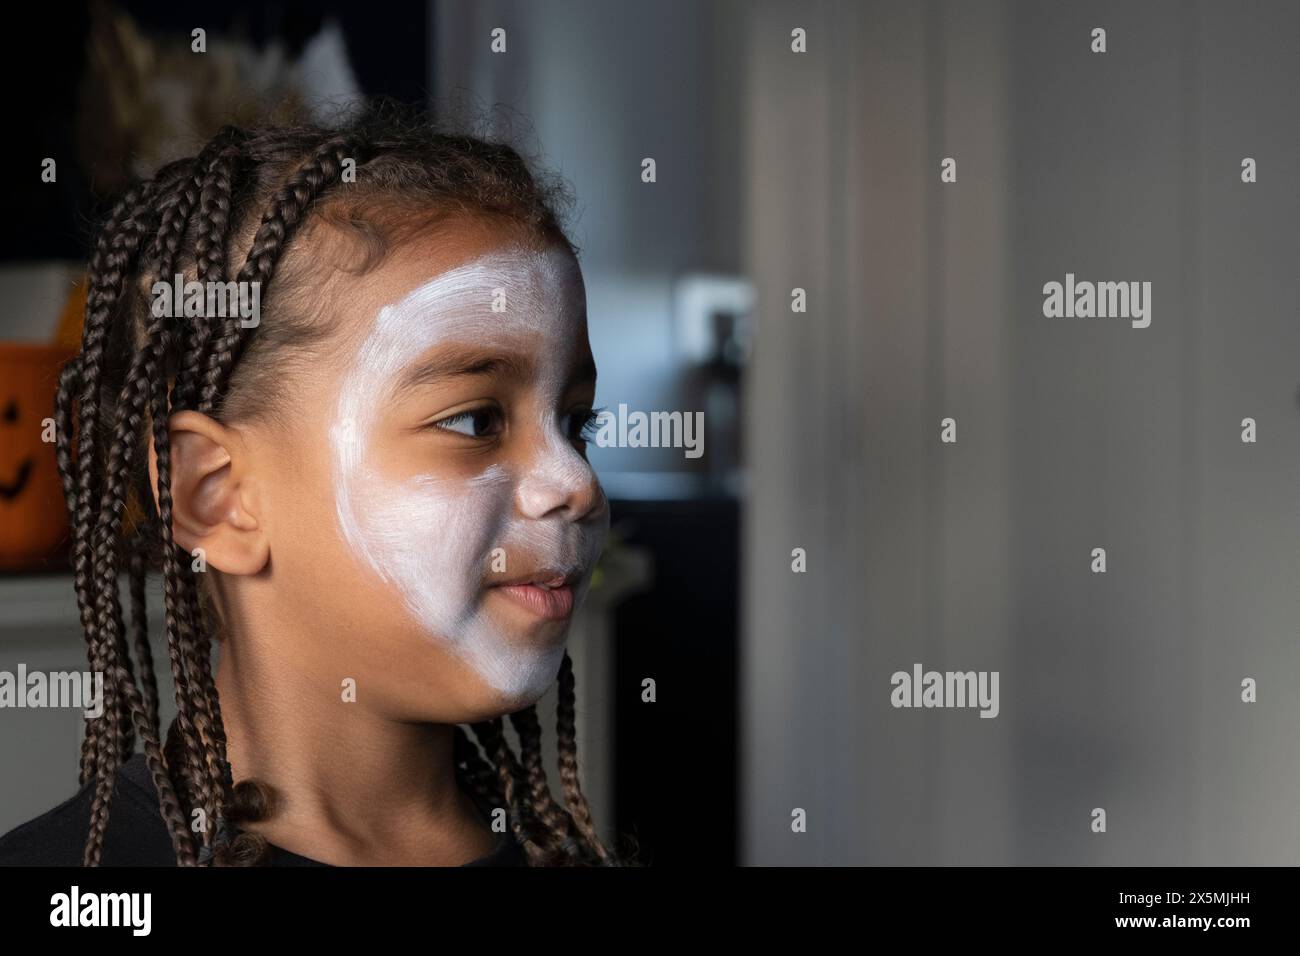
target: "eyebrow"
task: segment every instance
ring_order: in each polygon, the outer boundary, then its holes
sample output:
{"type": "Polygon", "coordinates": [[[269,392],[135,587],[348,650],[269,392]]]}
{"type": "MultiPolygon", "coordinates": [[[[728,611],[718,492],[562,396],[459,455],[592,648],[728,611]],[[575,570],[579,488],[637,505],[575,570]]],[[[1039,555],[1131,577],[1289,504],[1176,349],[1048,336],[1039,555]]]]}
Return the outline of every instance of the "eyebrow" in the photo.
{"type": "MultiPolygon", "coordinates": [[[[432,384],[447,378],[462,376],[485,376],[499,374],[506,374],[525,379],[532,368],[531,358],[518,359],[507,354],[458,351],[448,351],[443,354],[433,356],[410,367],[395,385],[394,394],[400,395],[407,391],[432,384]]],[[[568,386],[595,383],[597,376],[595,361],[588,357],[569,375],[568,386]]]]}
{"type": "Polygon", "coordinates": [[[461,376],[482,376],[509,372],[521,378],[526,370],[518,361],[507,355],[460,351],[448,351],[415,364],[407,369],[396,384],[394,391],[398,394],[436,382],[445,378],[461,376]]]}

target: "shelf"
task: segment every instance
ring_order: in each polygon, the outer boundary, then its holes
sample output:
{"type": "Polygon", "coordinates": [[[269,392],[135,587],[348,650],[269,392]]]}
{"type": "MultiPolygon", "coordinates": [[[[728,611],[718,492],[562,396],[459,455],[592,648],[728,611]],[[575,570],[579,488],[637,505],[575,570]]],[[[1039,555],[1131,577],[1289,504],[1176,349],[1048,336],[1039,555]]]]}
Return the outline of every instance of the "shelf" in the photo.
{"type": "MultiPolygon", "coordinates": [[[[0,576],[0,638],[8,634],[26,632],[30,630],[68,628],[80,633],[80,618],[72,575],[64,574],[0,576]]],[[[161,577],[151,576],[146,585],[147,604],[151,621],[161,616],[163,595],[161,577]]],[[[129,615],[128,578],[123,574],[119,579],[123,601],[124,614],[129,615]]]]}

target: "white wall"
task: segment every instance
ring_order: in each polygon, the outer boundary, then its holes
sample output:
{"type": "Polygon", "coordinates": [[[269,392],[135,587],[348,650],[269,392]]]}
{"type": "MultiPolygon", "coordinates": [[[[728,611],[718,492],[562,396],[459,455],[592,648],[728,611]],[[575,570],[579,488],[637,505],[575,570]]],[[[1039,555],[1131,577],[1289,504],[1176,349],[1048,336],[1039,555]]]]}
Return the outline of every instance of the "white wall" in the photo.
{"type": "Polygon", "coordinates": [[[1294,863],[1300,844],[1292,809],[1300,802],[1294,545],[1300,538],[1295,289],[1296,36],[1300,11],[1284,4],[1024,3],[751,5],[746,139],[751,157],[748,265],[760,284],[760,336],[751,392],[754,495],[747,516],[744,748],[745,852],[748,863],[1012,863],[1127,864],[1294,863]],[[1153,282],[1153,325],[1140,331],[1113,320],[1047,320],[1042,314],[1042,284],[1072,271],[1082,278],[1153,282]],[[918,661],[939,670],[1000,670],[1001,716],[890,707],[890,675],[918,661]],[[1238,163],[1247,154],[1260,160],[1261,182],[1243,186],[1238,163]],[[789,53],[789,29],[809,28],[809,54],[789,53]],[[938,443],[939,418],[958,419],[958,445],[938,443]],[[809,289],[809,314],[790,314],[790,287],[809,289]],[[1260,444],[1239,442],[1241,418],[1260,420],[1260,444]],[[1260,703],[1241,704],[1239,681],[1260,679],[1260,703]],[[808,574],[790,573],[790,548],[808,547],[808,574]],[[958,158],[958,183],[939,183],[939,160],[958,158]],[[1109,53],[1088,51],[1093,26],[1108,28],[1109,53]],[[1108,574],[1089,573],[1090,550],[1108,549],[1108,574]],[[1108,833],[1089,832],[1091,808],[1108,809],[1108,833]],[[808,810],[809,833],[790,833],[791,808],[808,810]]]}
{"type": "Polygon", "coordinates": [[[889,674],[916,661],[935,667],[996,668],[1007,663],[1005,542],[1007,509],[1006,322],[1003,298],[1004,83],[1001,20],[963,7],[947,20],[928,16],[921,5],[818,5],[796,16],[779,4],[764,4],[751,20],[747,147],[755,166],[749,182],[748,261],[759,284],[760,320],[748,432],[753,492],[746,518],[744,708],[745,861],[751,863],[899,863],[1006,859],[1008,720],[930,719],[888,706],[889,674]],[[948,456],[937,445],[939,418],[958,417],[964,442],[948,456]],[[960,189],[935,189],[942,156],[958,156],[960,189]],[[809,54],[791,54],[788,33],[796,25],[808,30],[809,54]],[[808,290],[808,313],[791,313],[791,288],[808,290]],[[792,808],[807,810],[809,832],[791,833],[792,808]],[[793,547],[808,551],[808,573],[791,573],[793,547]]]}

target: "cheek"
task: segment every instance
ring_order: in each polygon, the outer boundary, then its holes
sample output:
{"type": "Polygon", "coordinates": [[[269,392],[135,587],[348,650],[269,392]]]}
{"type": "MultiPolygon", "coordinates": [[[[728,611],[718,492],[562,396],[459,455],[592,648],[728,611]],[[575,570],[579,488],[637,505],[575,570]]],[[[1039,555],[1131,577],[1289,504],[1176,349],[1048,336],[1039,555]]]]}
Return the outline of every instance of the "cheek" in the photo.
{"type": "Polygon", "coordinates": [[[258,450],[259,459],[270,464],[259,468],[260,487],[258,492],[260,511],[265,518],[274,580],[284,582],[285,592],[302,607],[307,616],[331,614],[340,601],[355,601],[359,596],[347,577],[338,572],[353,560],[336,533],[337,523],[332,479],[318,449],[313,453],[309,442],[285,440],[258,450]]]}
{"type": "Polygon", "coordinates": [[[357,519],[356,533],[346,536],[356,555],[386,582],[397,587],[411,610],[426,627],[450,636],[475,610],[489,562],[510,513],[510,484],[489,474],[483,480],[453,483],[419,479],[397,484],[373,480],[345,494],[357,519]]]}
{"type": "Polygon", "coordinates": [[[485,558],[500,527],[509,495],[494,494],[495,489],[474,488],[465,484],[454,488],[435,487],[433,482],[417,482],[377,489],[373,504],[366,512],[367,532],[384,553],[429,567],[438,567],[446,573],[461,568],[477,577],[483,572],[476,558],[485,558]]]}
{"type": "Polygon", "coordinates": [[[304,427],[301,438],[278,431],[260,437],[252,452],[259,462],[260,493],[271,505],[262,509],[276,522],[272,530],[281,544],[299,542],[312,548],[319,548],[334,524],[334,483],[329,456],[321,453],[323,445],[315,436],[320,433],[304,427]]]}

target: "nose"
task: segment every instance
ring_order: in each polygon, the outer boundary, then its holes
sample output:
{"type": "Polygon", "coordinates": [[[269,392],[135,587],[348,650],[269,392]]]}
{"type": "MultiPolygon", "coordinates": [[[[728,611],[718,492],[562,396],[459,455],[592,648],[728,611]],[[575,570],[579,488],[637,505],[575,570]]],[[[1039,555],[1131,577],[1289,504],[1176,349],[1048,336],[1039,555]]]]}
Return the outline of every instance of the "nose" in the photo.
{"type": "Polygon", "coordinates": [[[597,518],[606,505],[604,493],[594,472],[587,460],[568,442],[554,441],[548,443],[534,457],[528,470],[518,484],[516,494],[517,508],[524,517],[535,519],[559,517],[576,523],[597,518]]]}

